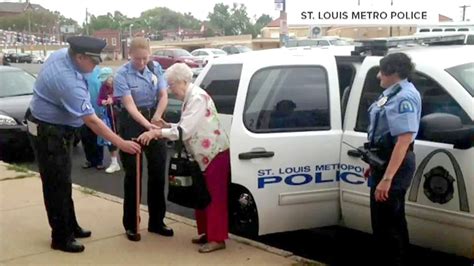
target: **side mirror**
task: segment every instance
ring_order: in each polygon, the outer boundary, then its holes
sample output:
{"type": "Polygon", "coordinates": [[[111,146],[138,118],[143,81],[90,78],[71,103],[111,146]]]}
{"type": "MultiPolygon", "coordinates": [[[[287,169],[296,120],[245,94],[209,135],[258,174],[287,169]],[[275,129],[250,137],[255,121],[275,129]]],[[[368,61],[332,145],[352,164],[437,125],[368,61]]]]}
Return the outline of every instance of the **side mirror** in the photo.
{"type": "Polygon", "coordinates": [[[474,126],[467,126],[463,125],[461,119],[457,116],[445,113],[434,113],[425,116],[421,119],[420,130],[424,139],[439,142],[453,144],[456,149],[468,149],[472,147],[474,143],[474,126]]]}

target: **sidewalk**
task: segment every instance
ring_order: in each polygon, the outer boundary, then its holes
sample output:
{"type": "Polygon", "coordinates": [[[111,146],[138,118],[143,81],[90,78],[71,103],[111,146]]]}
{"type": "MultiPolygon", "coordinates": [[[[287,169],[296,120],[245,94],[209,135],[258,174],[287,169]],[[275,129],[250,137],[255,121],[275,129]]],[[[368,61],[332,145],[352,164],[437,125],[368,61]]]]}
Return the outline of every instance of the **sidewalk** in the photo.
{"type": "Polygon", "coordinates": [[[121,199],[75,186],[73,190],[73,197],[79,222],[83,227],[92,230],[92,237],[79,240],[87,247],[83,253],[73,254],[52,250],[50,246],[50,231],[42,198],[41,181],[35,172],[22,172],[22,169],[0,162],[0,265],[33,264],[89,264],[93,265],[106,264],[141,265],[145,264],[164,265],[263,265],[320,265],[313,262],[309,262],[290,253],[272,248],[259,243],[233,236],[227,243],[227,249],[208,254],[198,254],[198,245],[192,244],[190,240],[196,233],[194,221],[168,213],[166,223],[174,229],[175,236],[170,238],[148,233],[145,226],[148,220],[146,207],[142,205],[142,226],[141,230],[142,238],[141,242],[131,242],[126,239],[121,223],[122,213],[121,199]]]}

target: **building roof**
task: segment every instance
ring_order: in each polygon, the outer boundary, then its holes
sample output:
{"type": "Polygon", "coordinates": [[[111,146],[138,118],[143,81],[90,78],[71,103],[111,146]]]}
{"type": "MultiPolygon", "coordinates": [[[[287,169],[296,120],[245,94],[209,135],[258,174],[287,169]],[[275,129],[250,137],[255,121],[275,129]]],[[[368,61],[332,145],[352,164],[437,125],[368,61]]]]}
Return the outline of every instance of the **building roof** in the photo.
{"type": "Polygon", "coordinates": [[[18,14],[22,13],[26,11],[29,5],[31,6],[32,10],[38,11],[42,11],[47,10],[41,6],[42,5],[28,3],[8,2],[0,2],[0,12],[9,13],[18,13],[18,14]]]}
{"type": "MultiPolygon", "coordinates": [[[[278,28],[280,27],[281,19],[279,18],[276,19],[267,24],[265,27],[269,27],[278,28]]],[[[288,27],[308,27],[308,25],[296,24],[289,24],[288,27]]]]}

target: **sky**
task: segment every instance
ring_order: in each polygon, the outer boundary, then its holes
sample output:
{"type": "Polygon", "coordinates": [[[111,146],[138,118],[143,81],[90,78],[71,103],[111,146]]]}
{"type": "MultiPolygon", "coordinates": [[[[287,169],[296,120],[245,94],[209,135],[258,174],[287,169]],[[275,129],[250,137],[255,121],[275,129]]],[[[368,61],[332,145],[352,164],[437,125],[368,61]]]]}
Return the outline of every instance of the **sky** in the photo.
{"type": "MultiPolygon", "coordinates": [[[[53,11],[58,10],[62,15],[73,19],[82,24],[85,19],[86,7],[91,14],[96,16],[105,14],[117,10],[130,17],[138,17],[143,11],[157,7],[167,7],[175,11],[183,13],[190,12],[197,18],[201,20],[205,20],[209,12],[211,12],[216,3],[223,3],[230,6],[234,3],[241,3],[246,5],[249,17],[259,17],[262,13],[268,14],[274,18],[279,17],[279,12],[275,8],[274,0],[70,0],[66,1],[50,0],[29,0],[33,3],[42,5],[43,7],[53,11]]],[[[395,5],[413,5],[414,1],[419,5],[425,3],[430,6],[434,6],[439,9],[441,14],[451,17],[455,21],[461,21],[462,15],[461,5],[471,5],[466,10],[466,17],[474,22],[474,0],[373,0],[332,0],[331,3],[337,3],[343,5],[357,5],[358,1],[363,5],[385,4],[390,6],[390,1],[395,5]]],[[[12,2],[20,0],[0,0],[4,2],[12,2]]],[[[323,0],[306,0],[309,1],[317,1],[324,5],[323,0]]],[[[289,2],[293,0],[285,0],[289,2]]]]}

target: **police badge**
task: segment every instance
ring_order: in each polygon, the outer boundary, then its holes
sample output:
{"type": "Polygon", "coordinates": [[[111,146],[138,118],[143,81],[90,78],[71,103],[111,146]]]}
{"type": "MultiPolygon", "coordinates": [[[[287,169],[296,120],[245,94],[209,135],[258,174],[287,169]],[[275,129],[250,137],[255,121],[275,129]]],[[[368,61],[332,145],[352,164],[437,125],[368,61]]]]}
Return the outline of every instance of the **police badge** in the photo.
{"type": "Polygon", "coordinates": [[[388,98],[389,97],[385,96],[383,97],[377,101],[377,106],[379,107],[383,107],[386,103],[388,99],[388,98]]]}

